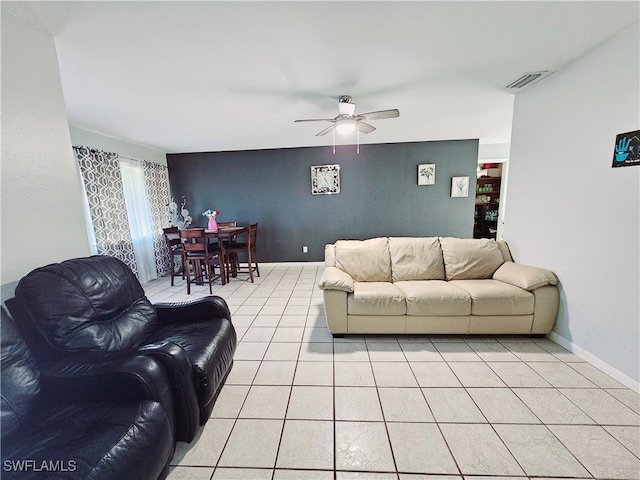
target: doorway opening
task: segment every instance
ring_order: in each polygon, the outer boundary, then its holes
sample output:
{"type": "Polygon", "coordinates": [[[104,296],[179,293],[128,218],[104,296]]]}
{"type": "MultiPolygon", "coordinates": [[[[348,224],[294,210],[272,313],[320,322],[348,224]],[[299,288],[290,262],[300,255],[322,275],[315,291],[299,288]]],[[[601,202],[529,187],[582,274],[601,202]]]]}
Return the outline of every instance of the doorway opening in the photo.
{"type": "Polygon", "coordinates": [[[506,189],[506,179],[508,163],[505,159],[496,159],[492,160],[484,160],[478,163],[476,185],[473,238],[501,239],[504,222],[504,201],[506,189]]]}

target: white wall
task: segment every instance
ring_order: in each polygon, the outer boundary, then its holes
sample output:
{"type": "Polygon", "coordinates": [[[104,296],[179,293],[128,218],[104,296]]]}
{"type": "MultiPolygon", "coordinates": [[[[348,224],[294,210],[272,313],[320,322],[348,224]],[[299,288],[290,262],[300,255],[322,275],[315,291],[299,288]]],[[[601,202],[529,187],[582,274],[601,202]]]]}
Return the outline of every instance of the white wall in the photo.
{"type": "Polygon", "coordinates": [[[506,143],[499,144],[479,144],[478,155],[478,159],[479,163],[493,163],[493,161],[503,161],[509,158],[510,152],[510,144],[506,143]]]}
{"type": "Polygon", "coordinates": [[[1,213],[1,284],[8,284],[17,280],[36,267],[70,258],[89,254],[89,247],[83,215],[80,184],[75,165],[63,97],[54,42],[52,37],[24,25],[3,9],[2,14],[2,120],[1,213]]]}
{"type": "Polygon", "coordinates": [[[510,157],[509,186],[506,206],[504,236],[512,249],[517,262],[546,267],[556,272],[561,282],[561,309],[551,337],[637,390],[640,379],[640,234],[640,167],[611,168],[616,134],[640,129],[639,46],[640,28],[636,25],[603,45],[537,84],[516,95],[510,157]]]}
{"type": "Polygon", "coordinates": [[[129,142],[71,125],[70,130],[71,139],[74,146],[84,146],[116,153],[122,156],[138,159],[143,159],[167,166],[166,153],[157,149],[129,142]]]}

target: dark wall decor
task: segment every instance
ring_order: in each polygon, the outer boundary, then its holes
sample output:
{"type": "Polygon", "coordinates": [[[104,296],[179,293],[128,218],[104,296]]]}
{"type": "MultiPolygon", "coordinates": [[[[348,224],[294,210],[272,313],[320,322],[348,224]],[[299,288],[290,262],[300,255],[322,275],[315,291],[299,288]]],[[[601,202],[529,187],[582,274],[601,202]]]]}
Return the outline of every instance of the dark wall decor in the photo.
{"type": "Polygon", "coordinates": [[[209,208],[220,210],[218,221],[236,221],[242,224],[258,222],[258,254],[260,262],[307,261],[323,261],[324,245],[340,239],[364,239],[379,236],[452,236],[471,239],[473,231],[474,197],[450,198],[451,176],[468,176],[475,180],[478,155],[478,140],[462,140],[362,145],[358,155],[351,145],[337,146],[334,156],[331,147],[314,147],[245,151],[168,154],[167,159],[171,190],[185,194],[194,219],[194,226],[205,226],[206,218],[199,214],[209,208]],[[314,165],[340,164],[340,195],[311,195],[310,168],[314,165]],[[439,175],[435,184],[426,189],[416,185],[416,167],[425,163],[435,164],[439,175]],[[303,246],[308,246],[308,253],[303,253],[303,246]]]}
{"type": "Polygon", "coordinates": [[[614,151],[612,167],[622,167],[634,165],[640,165],[640,130],[624,133],[616,135],[616,141],[614,151]]]}

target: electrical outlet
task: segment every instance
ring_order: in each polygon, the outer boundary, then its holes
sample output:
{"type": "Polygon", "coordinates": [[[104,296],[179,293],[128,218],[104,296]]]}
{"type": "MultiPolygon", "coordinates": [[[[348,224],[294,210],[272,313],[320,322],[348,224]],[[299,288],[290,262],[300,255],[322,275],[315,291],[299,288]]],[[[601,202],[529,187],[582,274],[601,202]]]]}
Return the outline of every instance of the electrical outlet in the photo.
{"type": "Polygon", "coordinates": [[[303,245],[302,249],[302,253],[306,254],[307,252],[308,254],[308,247],[307,245],[303,245]]]}

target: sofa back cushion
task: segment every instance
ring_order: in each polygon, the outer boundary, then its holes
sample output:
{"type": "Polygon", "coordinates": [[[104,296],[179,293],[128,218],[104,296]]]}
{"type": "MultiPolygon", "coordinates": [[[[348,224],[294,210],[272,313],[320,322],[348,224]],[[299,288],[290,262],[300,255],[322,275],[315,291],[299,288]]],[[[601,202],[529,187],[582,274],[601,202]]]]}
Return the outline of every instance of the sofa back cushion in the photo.
{"type": "Polygon", "coordinates": [[[493,274],[504,262],[503,256],[495,240],[485,239],[465,239],[446,237],[440,237],[440,243],[442,248],[446,275],[446,280],[482,279],[491,278],[493,274]]]}
{"type": "Polygon", "coordinates": [[[333,244],[327,244],[324,249],[325,267],[334,266],[335,266],[335,245],[333,244]]]}
{"type": "Polygon", "coordinates": [[[442,252],[438,237],[389,237],[389,244],[393,281],[432,280],[445,280],[445,272],[442,252]]]}
{"type": "Polygon", "coordinates": [[[2,307],[0,328],[1,338],[0,350],[1,354],[1,384],[2,394],[1,398],[0,423],[2,427],[2,438],[6,437],[18,429],[23,420],[26,416],[40,389],[40,374],[30,353],[24,341],[20,335],[11,318],[2,307]]]}
{"type": "Polygon", "coordinates": [[[365,240],[340,240],[335,243],[335,266],[347,273],[356,281],[365,282],[380,282],[391,281],[391,264],[389,250],[389,246],[387,237],[381,237],[365,240]]]}
{"type": "Polygon", "coordinates": [[[508,245],[506,241],[502,240],[497,240],[496,243],[498,247],[502,254],[503,258],[505,262],[514,261],[512,256],[508,245]]]}
{"type": "Polygon", "coordinates": [[[155,330],[158,320],[156,311],[147,298],[139,282],[129,267],[118,259],[106,255],[74,259],[36,269],[19,281],[15,294],[29,318],[40,334],[54,350],[76,352],[89,350],[112,351],[138,347],[155,330]]]}

